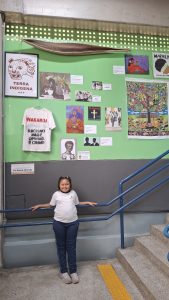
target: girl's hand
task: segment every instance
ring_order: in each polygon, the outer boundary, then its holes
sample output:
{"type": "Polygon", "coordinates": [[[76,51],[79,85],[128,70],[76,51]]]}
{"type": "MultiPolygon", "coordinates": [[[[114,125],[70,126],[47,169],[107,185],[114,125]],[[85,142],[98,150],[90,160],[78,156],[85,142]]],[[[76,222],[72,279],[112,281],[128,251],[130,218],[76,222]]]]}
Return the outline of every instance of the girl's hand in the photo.
{"type": "Polygon", "coordinates": [[[85,203],[91,206],[94,206],[98,204],[95,202],[87,202],[85,203]]]}
{"type": "Polygon", "coordinates": [[[38,205],[33,206],[31,207],[32,211],[34,211],[40,208],[40,206],[38,205]]]}

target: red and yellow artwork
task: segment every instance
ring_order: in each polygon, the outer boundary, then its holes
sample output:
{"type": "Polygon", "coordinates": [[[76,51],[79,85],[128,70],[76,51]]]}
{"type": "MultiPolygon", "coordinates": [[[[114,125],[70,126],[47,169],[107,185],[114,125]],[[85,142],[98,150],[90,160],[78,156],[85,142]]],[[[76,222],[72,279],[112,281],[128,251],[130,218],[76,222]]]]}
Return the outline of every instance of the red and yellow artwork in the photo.
{"type": "Polygon", "coordinates": [[[83,106],[67,106],[66,109],[66,132],[69,133],[84,133],[84,110],[83,106]]]}

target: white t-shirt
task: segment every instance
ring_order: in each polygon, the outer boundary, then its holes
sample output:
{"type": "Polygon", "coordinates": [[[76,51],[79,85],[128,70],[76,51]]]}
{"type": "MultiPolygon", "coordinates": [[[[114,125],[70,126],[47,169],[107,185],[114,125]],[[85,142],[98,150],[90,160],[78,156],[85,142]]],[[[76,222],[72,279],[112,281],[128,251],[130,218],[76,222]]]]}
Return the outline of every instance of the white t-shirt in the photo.
{"type": "Polygon", "coordinates": [[[54,212],[54,219],[61,222],[66,223],[72,222],[77,220],[78,219],[76,205],[80,204],[79,203],[79,200],[77,195],[75,191],[73,190],[72,190],[68,193],[63,193],[60,191],[56,191],[53,195],[51,200],[50,203],[51,206],[56,206],[54,212]]]}
{"type": "Polygon", "coordinates": [[[51,130],[55,128],[55,123],[51,112],[48,110],[44,108],[40,109],[37,109],[32,107],[25,110],[22,123],[24,125],[23,144],[23,151],[30,151],[45,152],[50,151],[51,145],[51,130]]]}

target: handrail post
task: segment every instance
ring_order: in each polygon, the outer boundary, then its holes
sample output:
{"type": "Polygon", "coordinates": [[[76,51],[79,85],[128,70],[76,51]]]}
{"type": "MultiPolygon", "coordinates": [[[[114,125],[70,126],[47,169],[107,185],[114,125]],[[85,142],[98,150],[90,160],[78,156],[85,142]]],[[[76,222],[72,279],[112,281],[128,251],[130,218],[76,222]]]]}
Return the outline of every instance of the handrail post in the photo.
{"type": "MultiPolygon", "coordinates": [[[[121,242],[121,249],[124,249],[125,248],[124,239],[124,214],[123,210],[121,211],[120,212],[120,226],[121,242]]],[[[121,184],[120,182],[119,187],[119,194],[122,194],[123,192],[122,182],[121,184]]],[[[123,196],[121,196],[120,199],[120,208],[123,207],[124,203],[123,200],[123,196]]]]}

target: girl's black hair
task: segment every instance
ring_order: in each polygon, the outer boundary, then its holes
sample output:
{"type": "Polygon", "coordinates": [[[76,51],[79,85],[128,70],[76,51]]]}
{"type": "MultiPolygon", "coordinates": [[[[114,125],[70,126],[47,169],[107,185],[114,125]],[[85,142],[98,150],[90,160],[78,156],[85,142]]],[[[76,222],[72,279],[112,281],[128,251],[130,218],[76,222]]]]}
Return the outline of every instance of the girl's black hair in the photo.
{"type": "Polygon", "coordinates": [[[68,180],[70,185],[70,191],[72,188],[72,182],[70,177],[68,176],[61,176],[60,178],[59,176],[58,183],[58,190],[60,190],[60,182],[64,179],[68,180]]]}

